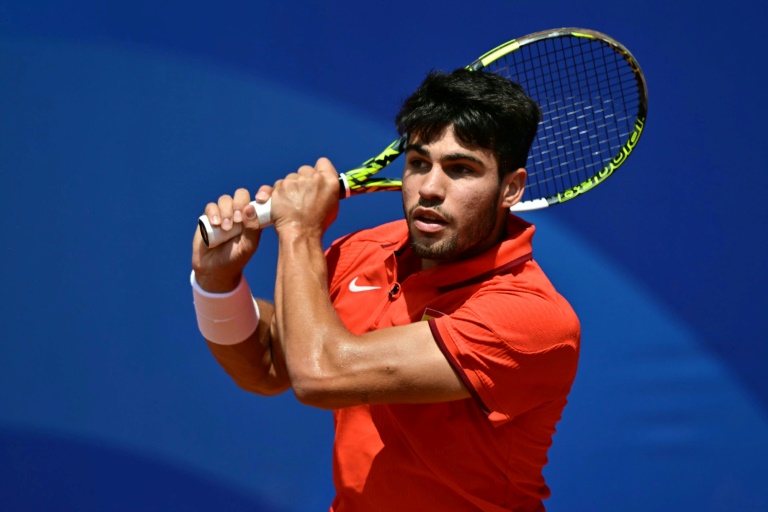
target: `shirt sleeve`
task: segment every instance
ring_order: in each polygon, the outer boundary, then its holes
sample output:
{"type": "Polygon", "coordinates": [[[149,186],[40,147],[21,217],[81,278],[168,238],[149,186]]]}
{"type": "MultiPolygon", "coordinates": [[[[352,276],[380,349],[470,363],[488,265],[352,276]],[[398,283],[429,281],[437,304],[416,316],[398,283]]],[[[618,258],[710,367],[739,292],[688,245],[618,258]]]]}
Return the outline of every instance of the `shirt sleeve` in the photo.
{"type": "Polygon", "coordinates": [[[430,320],[430,327],[438,345],[494,425],[500,425],[529,410],[553,400],[563,399],[567,396],[576,373],[579,347],[580,329],[576,315],[564,299],[527,292],[495,292],[481,294],[470,299],[452,314],[430,320]]]}

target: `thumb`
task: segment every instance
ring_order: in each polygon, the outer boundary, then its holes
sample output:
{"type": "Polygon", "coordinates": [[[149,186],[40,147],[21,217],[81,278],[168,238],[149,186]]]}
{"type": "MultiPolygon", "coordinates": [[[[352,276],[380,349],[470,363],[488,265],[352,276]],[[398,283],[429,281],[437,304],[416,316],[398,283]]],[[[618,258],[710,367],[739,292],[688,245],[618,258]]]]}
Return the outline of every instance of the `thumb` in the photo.
{"type": "MultiPolygon", "coordinates": [[[[240,248],[243,253],[250,255],[254,254],[258,247],[262,231],[260,227],[254,228],[249,228],[244,222],[244,227],[239,244],[240,248]]],[[[256,221],[256,222],[258,226],[258,221],[256,221]]]]}
{"type": "Polygon", "coordinates": [[[315,170],[330,178],[338,179],[339,173],[328,158],[322,157],[317,160],[315,166],[315,170]]]}
{"type": "Polygon", "coordinates": [[[246,230],[261,230],[271,224],[271,196],[273,191],[273,187],[264,184],[258,191],[255,196],[255,200],[247,205],[243,210],[243,225],[246,230]]]}

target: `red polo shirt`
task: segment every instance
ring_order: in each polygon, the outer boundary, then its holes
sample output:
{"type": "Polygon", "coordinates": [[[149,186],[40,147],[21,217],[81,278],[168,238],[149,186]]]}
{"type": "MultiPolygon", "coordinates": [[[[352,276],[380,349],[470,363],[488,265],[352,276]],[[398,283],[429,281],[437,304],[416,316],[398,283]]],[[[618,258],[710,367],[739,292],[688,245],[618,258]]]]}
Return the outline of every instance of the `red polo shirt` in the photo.
{"type": "Polygon", "coordinates": [[[338,495],[330,509],[335,512],[416,511],[540,511],[549,492],[542,475],[549,446],[576,372],[580,332],[578,320],[570,305],[559,295],[530,255],[534,226],[510,214],[507,240],[472,259],[440,265],[420,272],[419,261],[408,246],[406,222],[399,221],[348,236],[334,243],[327,253],[331,300],[345,326],[356,334],[427,319],[436,342],[472,395],[470,399],[434,404],[392,404],[349,407],[335,411],[334,479],[338,495]]]}

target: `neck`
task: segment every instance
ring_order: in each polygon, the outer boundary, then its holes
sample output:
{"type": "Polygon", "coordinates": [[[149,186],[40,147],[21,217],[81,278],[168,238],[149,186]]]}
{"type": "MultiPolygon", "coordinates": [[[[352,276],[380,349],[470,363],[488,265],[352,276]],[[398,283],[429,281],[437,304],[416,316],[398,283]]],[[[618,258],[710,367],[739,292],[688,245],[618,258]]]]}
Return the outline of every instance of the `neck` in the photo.
{"type": "Polygon", "coordinates": [[[504,211],[500,212],[496,221],[496,225],[489,236],[463,251],[460,254],[453,258],[442,260],[421,259],[421,269],[424,270],[443,264],[451,263],[455,261],[460,261],[472,258],[490,249],[505,240],[507,236],[507,211],[505,208],[504,211]]]}

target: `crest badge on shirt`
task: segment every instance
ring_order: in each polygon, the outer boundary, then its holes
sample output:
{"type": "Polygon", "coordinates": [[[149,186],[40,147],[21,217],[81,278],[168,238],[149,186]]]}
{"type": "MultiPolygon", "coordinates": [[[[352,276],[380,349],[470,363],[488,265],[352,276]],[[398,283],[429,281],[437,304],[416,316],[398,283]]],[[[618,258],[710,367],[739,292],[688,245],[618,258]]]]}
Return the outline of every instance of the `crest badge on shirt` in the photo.
{"type": "Polygon", "coordinates": [[[446,314],[436,310],[428,308],[426,308],[423,314],[421,321],[427,321],[434,318],[438,318],[443,316],[446,314]]]}

